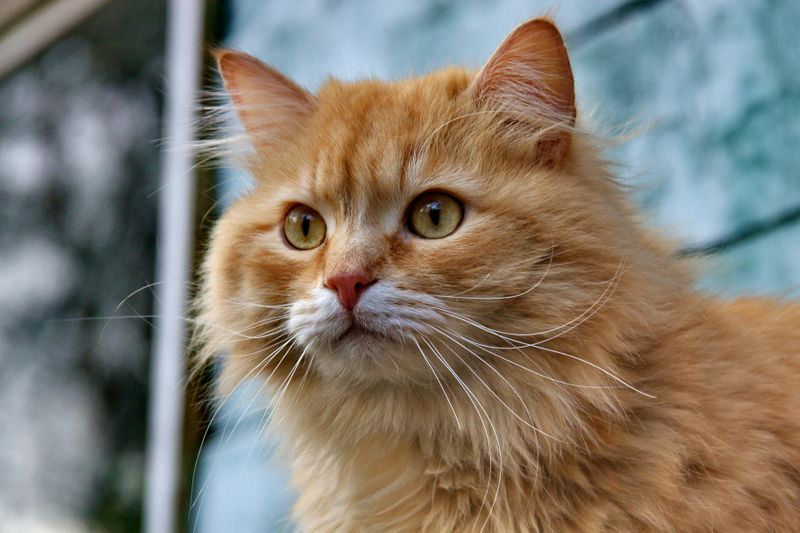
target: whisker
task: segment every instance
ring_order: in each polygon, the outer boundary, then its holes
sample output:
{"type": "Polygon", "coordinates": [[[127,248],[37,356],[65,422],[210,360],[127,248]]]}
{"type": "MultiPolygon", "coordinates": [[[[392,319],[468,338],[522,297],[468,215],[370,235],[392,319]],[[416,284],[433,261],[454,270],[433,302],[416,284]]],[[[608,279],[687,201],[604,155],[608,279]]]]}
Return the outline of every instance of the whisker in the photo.
{"type": "MultiPolygon", "coordinates": [[[[465,392],[468,398],[475,409],[484,431],[488,447],[491,448],[491,443],[486,425],[483,420],[484,414],[487,421],[492,428],[495,439],[500,464],[498,468],[498,479],[494,496],[485,520],[480,531],[484,530],[498,500],[503,471],[503,455],[501,443],[496,428],[491,419],[488,413],[477,397],[455,371],[446,361],[439,351],[426,339],[422,336],[421,340],[428,346],[439,361],[443,364],[465,392]]],[[[495,467],[492,454],[490,452],[489,456],[490,468],[488,477],[486,490],[482,498],[480,509],[485,507],[486,501],[491,485],[492,473],[495,467]]]]}
{"type": "MultiPolygon", "coordinates": [[[[292,370],[273,394],[271,399],[263,409],[263,413],[261,419],[258,424],[256,430],[257,439],[251,444],[245,464],[248,462],[254,450],[255,442],[268,440],[264,437],[264,432],[272,420],[273,412],[273,407],[276,406],[275,400],[285,384],[287,385],[293,374],[292,370]]],[[[288,347],[283,354],[273,370],[264,380],[259,392],[270,383],[272,377],[277,370],[283,363],[286,357],[292,350],[296,346],[297,342],[296,338],[291,338],[292,343],[288,347]]],[[[300,360],[305,353],[305,349],[293,368],[299,365],[300,360]]]]}
{"type": "Polygon", "coordinates": [[[233,303],[241,305],[246,307],[250,307],[262,309],[276,309],[283,310],[291,308],[293,304],[289,303],[283,304],[263,304],[256,302],[251,302],[235,299],[229,300],[233,303]]]}
{"type": "MultiPolygon", "coordinates": [[[[256,431],[258,438],[254,439],[248,451],[243,467],[244,468],[248,465],[255,449],[256,442],[260,443],[260,452],[268,440],[265,435],[266,428],[271,424],[278,405],[282,400],[298,368],[307,352],[307,347],[299,355],[294,365],[285,379],[280,385],[278,390],[266,407],[256,431]]],[[[289,353],[295,344],[292,344],[286,352],[289,353]]],[[[265,382],[269,382],[269,377],[265,382]]]]}
{"type": "Polygon", "coordinates": [[[267,407],[268,410],[273,411],[274,409],[283,398],[288,390],[288,387],[293,377],[308,351],[308,346],[302,351],[282,384],[279,388],[280,394],[273,397],[267,407]]]}
{"type": "Polygon", "coordinates": [[[656,399],[656,396],[645,392],[628,383],[613,373],[590,361],[584,358],[568,353],[539,345],[537,349],[564,356],[577,361],[584,363],[601,372],[620,384],[621,385],[641,395],[651,399],[656,399]]]}
{"type": "MultiPolygon", "coordinates": [[[[192,470],[192,476],[190,484],[190,494],[194,493],[194,489],[196,482],[196,477],[200,459],[202,456],[202,452],[210,432],[217,417],[232,395],[232,393],[225,396],[216,408],[205,428],[197,453],[194,466],[192,470]]],[[[251,376],[256,374],[268,363],[268,359],[264,359],[260,364],[256,365],[247,372],[232,389],[233,390],[240,385],[251,376]]],[[[189,508],[194,508],[198,503],[205,490],[205,485],[208,483],[208,479],[202,488],[199,489],[197,495],[191,503],[189,508]]],[[[223,430],[223,437],[227,427],[227,423],[223,430]]],[[[237,398],[237,406],[239,400],[237,398]]],[[[266,351],[267,348],[262,351],[266,351]]]]}
{"type": "MultiPolygon", "coordinates": [[[[615,374],[588,360],[575,355],[549,348],[544,346],[540,343],[528,344],[519,344],[515,346],[505,347],[486,345],[458,334],[455,334],[464,340],[469,342],[475,346],[484,349],[515,350],[527,356],[522,350],[522,348],[532,348],[566,356],[572,359],[583,363],[601,372],[620,384],[625,387],[646,397],[654,399],[656,397],[638,389],[615,374]]],[[[565,385],[582,388],[601,389],[609,389],[614,387],[585,385],[570,383],[548,377],[552,381],[565,385]]],[[[523,369],[524,367],[512,361],[497,354],[492,354],[523,369]]],[[[525,369],[536,374],[537,374],[529,369],[525,369]]]]}
{"type": "MultiPolygon", "coordinates": [[[[526,421],[517,413],[503,400],[498,396],[494,390],[485,383],[479,376],[478,378],[501,404],[516,418],[531,429],[559,443],[565,442],[539,428],[531,422],[526,421]]],[[[549,380],[561,385],[569,385],[584,388],[600,388],[599,386],[595,386],[571,384],[546,375],[527,368],[513,361],[493,353],[478,345],[475,346],[490,354],[527,371],[541,378],[549,380]]],[[[523,399],[512,385],[501,375],[497,369],[492,366],[469,348],[452,337],[442,330],[437,328],[440,333],[480,360],[504,380],[515,393],[520,401],[526,409],[529,416],[531,416],[523,399]]],[[[472,342],[472,340],[464,337],[453,332],[453,333],[467,342],[472,342]]],[[[461,359],[459,355],[445,344],[455,355],[461,359]]]]}
{"type": "MultiPolygon", "coordinates": [[[[125,315],[98,317],[76,317],[54,318],[48,320],[48,322],[88,322],[101,321],[130,320],[134,319],[138,320],[145,319],[168,318],[179,319],[190,324],[218,329],[233,336],[245,339],[256,340],[264,338],[263,336],[252,336],[246,335],[242,332],[234,331],[214,323],[198,319],[182,316],[170,317],[167,315],[143,315],[138,314],[134,315],[125,315]]],[[[250,329],[264,324],[256,323],[251,325],[245,329],[250,329]]],[[[284,317],[274,317],[277,321],[284,317]]]]}
{"type": "MultiPolygon", "coordinates": [[[[622,258],[613,277],[609,281],[601,295],[582,313],[577,317],[558,327],[538,333],[537,335],[542,335],[557,331],[563,328],[568,328],[555,335],[540,342],[546,342],[559,337],[581,325],[598,311],[611,299],[617,288],[623,272],[622,267],[622,258]]],[[[520,334],[510,334],[513,336],[529,336],[520,334]]]]}
{"type": "MultiPolygon", "coordinates": [[[[570,331],[579,325],[583,323],[582,319],[591,317],[608,299],[606,297],[619,278],[616,275],[608,281],[605,289],[601,295],[584,311],[576,317],[561,325],[538,332],[528,333],[520,333],[503,331],[491,328],[461,314],[455,312],[449,309],[435,306],[429,306],[455,319],[460,320],[482,329],[487,332],[499,337],[532,337],[545,335],[566,328],[570,331]],[[578,322],[574,327],[569,327],[578,322]]],[[[511,338],[512,342],[528,345],[528,344],[511,338]]],[[[557,337],[555,336],[540,342],[545,342],[557,337]]]]}
{"type": "MultiPolygon", "coordinates": [[[[530,293],[540,286],[550,271],[553,263],[553,247],[551,247],[548,264],[544,273],[535,284],[526,290],[517,294],[501,296],[470,296],[450,295],[435,295],[436,297],[446,299],[469,300],[481,300],[485,301],[500,300],[514,299],[522,297],[530,293]]],[[[488,273],[485,278],[481,281],[481,283],[490,277],[488,273]]],[[[473,289],[470,289],[464,292],[468,292],[473,289]]]]}
{"type": "Polygon", "coordinates": [[[487,390],[516,418],[524,424],[534,430],[540,430],[532,422],[532,415],[525,402],[515,387],[495,368],[479,355],[473,352],[450,337],[443,330],[438,330],[441,334],[446,336],[453,342],[458,344],[468,352],[474,356],[498,376],[512,391],[523,406],[528,416],[529,421],[525,420],[500,397],[472,367],[467,364],[460,354],[447,344],[442,344],[446,348],[464,364],[487,390]]]}
{"type": "MultiPolygon", "coordinates": [[[[244,418],[250,410],[266,384],[268,380],[264,380],[264,384],[262,384],[257,393],[252,397],[247,405],[242,412],[231,430],[225,443],[227,444],[235,433],[244,418]]],[[[292,340],[291,336],[267,357],[257,365],[259,371],[267,366],[292,340]]],[[[288,352],[291,348],[287,349],[288,352]]]]}
{"type": "MultiPolygon", "coordinates": [[[[455,332],[450,332],[465,342],[474,346],[484,352],[545,380],[561,385],[578,388],[593,389],[609,389],[614,387],[599,385],[589,385],[572,383],[561,380],[526,367],[517,362],[495,353],[489,350],[490,347],[482,344],[470,338],[455,332]]],[[[458,345],[474,354],[471,350],[450,336],[449,338],[458,345]]],[[[528,356],[521,350],[517,350],[526,357],[528,356]]],[[[446,334],[440,330],[440,333],[446,334]]]]}
{"type": "Polygon", "coordinates": [[[460,431],[462,427],[460,420],[448,395],[438,375],[425,354],[417,341],[414,337],[410,337],[419,351],[427,365],[430,369],[434,377],[443,393],[448,404],[453,414],[460,431]]]}

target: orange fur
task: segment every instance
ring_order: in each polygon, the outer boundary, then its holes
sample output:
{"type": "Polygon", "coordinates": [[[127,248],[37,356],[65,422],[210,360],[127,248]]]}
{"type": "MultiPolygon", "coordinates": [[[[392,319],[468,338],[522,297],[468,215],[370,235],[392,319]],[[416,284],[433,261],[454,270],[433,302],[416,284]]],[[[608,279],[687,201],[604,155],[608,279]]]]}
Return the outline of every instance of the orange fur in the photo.
{"type": "Polygon", "coordinates": [[[306,531],[800,531],[800,307],[769,300],[725,302],[695,292],[688,272],[662,243],[639,225],[592,137],[573,126],[572,79],[559,34],[549,22],[537,20],[518,28],[477,76],[456,67],[396,83],[329,81],[312,97],[275,72],[236,52],[221,52],[220,65],[229,91],[264,73],[266,90],[238,95],[233,102],[248,109],[240,116],[257,149],[248,163],[258,186],[225,214],[215,230],[205,264],[199,333],[207,354],[227,353],[224,378],[231,387],[248,375],[264,375],[275,391],[273,428],[284,432],[300,497],[294,513],[298,523],[306,531]],[[379,280],[362,298],[384,286],[398,292],[385,315],[374,320],[386,333],[347,343],[325,337],[327,324],[311,301],[324,294],[323,279],[332,272],[358,268],[379,280]],[[405,209],[418,194],[432,189],[446,191],[464,203],[465,217],[457,232],[438,241],[418,238],[405,229],[405,209]],[[312,206],[326,221],[328,234],[322,246],[312,250],[292,250],[280,236],[284,215],[297,202],[312,206]],[[303,337],[301,314],[319,333],[303,337]],[[266,118],[258,116],[284,103],[289,111],[266,118]],[[521,38],[526,45],[506,54],[521,38]]]}

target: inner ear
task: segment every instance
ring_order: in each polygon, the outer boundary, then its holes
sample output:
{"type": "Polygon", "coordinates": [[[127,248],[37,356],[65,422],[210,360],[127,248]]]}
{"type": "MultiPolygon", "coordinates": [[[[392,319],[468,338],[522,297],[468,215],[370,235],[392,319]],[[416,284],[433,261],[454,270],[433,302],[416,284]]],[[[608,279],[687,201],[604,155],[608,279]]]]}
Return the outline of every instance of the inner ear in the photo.
{"type": "Polygon", "coordinates": [[[216,54],[219,69],[226,90],[243,125],[254,147],[261,148],[276,144],[296,134],[314,108],[314,97],[301,87],[275,69],[242,52],[227,50],[220,50],[216,54]]]}
{"type": "MultiPolygon", "coordinates": [[[[567,52],[561,34],[553,23],[545,19],[535,19],[518,26],[500,45],[478,74],[471,87],[472,94],[478,105],[491,107],[508,123],[521,125],[536,133],[536,157],[548,163],[556,163],[561,160],[569,147],[571,131],[575,124],[576,113],[573,76],[567,52]]],[[[519,127],[513,133],[518,136],[519,127]]]]}

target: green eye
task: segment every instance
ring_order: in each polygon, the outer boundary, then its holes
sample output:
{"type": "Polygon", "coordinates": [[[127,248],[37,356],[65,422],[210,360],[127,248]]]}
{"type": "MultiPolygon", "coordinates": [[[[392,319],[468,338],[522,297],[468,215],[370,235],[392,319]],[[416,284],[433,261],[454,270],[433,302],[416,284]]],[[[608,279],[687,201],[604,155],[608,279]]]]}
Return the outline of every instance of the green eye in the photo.
{"type": "Polygon", "coordinates": [[[317,247],[324,241],[326,233],[326,225],[323,218],[316,211],[305,205],[297,205],[290,210],[285,218],[283,227],[284,235],[289,244],[295,248],[302,250],[309,250],[317,247]]]}
{"type": "Polygon", "coordinates": [[[463,208],[460,202],[448,194],[437,192],[429,192],[421,195],[412,202],[408,221],[409,229],[418,236],[429,239],[437,239],[445,237],[453,233],[458,227],[463,217],[463,208]]]}

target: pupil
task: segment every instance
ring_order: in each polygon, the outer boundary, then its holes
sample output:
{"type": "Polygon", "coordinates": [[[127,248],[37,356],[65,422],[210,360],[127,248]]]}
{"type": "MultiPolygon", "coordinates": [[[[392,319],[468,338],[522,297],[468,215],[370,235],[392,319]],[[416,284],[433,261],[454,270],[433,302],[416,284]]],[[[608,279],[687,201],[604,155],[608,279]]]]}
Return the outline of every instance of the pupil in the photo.
{"type": "Polygon", "coordinates": [[[429,206],[429,214],[430,218],[434,225],[438,226],[440,222],[441,214],[441,204],[438,202],[432,202],[429,206]]]}
{"type": "Polygon", "coordinates": [[[306,214],[304,214],[302,218],[301,226],[303,234],[306,238],[308,236],[310,228],[311,219],[310,215],[306,214]]]}

